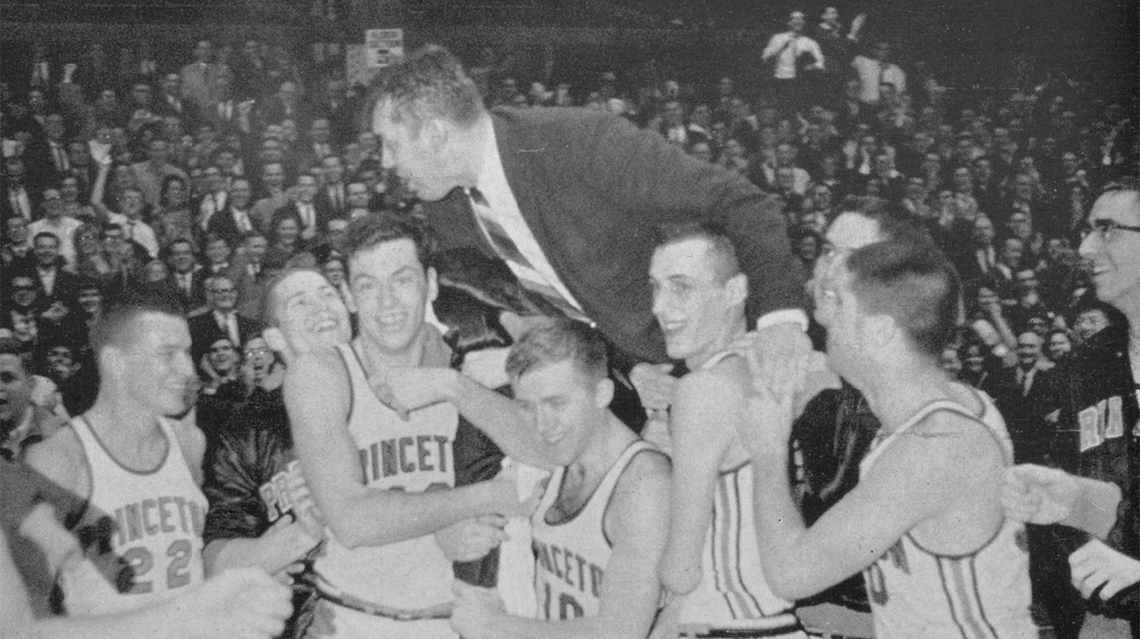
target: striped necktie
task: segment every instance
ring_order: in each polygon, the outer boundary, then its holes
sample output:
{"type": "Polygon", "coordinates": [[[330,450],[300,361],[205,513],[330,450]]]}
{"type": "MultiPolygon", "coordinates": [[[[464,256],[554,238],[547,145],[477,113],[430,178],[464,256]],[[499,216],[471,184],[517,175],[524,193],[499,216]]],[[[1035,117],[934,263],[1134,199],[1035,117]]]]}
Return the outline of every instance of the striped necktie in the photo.
{"type": "Polygon", "coordinates": [[[588,318],[564,297],[534,266],[520,250],[505,228],[494,218],[491,206],[479,189],[471,188],[468,193],[476,219],[497,254],[508,263],[523,287],[533,294],[531,298],[548,312],[584,322],[589,322],[588,318]]]}

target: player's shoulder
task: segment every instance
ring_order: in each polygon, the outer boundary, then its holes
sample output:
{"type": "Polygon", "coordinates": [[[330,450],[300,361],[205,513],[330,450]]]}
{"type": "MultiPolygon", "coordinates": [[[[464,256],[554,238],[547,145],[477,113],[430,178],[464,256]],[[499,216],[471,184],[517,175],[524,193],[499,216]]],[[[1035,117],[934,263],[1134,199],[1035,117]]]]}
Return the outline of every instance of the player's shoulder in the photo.
{"type": "Polygon", "coordinates": [[[25,454],[25,461],[31,468],[53,482],[66,489],[76,492],[86,484],[86,471],[88,463],[84,447],[73,425],[69,423],[61,426],[54,434],[28,448],[25,454]]]}
{"type": "Polygon", "coordinates": [[[691,372],[680,379],[678,383],[678,397],[689,401],[710,402],[717,402],[728,396],[740,396],[743,387],[749,380],[748,366],[744,358],[733,353],[722,357],[712,366],[691,372]]]}
{"type": "Polygon", "coordinates": [[[611,501],[607,509],[607,516],[616,518],[618,525],[614,530],[623,529],[629,530],[641,526],[654,524],[658,517],[667,516],[671,471],[671,465],[668,457],[654,447],[644,449],[636,453],[627,463],[616,483],[611,501]]]}

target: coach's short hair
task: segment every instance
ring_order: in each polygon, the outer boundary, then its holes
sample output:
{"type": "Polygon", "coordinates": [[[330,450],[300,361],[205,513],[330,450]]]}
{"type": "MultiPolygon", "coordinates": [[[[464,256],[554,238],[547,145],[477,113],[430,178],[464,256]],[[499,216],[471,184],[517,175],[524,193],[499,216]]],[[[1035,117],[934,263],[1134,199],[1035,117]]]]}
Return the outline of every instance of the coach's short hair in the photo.
{"type": "Polygon", "coordinates": [[[960,316],[960,282],[956,271],[944,254],[931,242],[904,240],[890,240],[871,244],[854,251],[847,259],[846,266],[851,275],[851,288],[863,311],[870,314],[884,314],[893,318],[919,352],[936,359],[945,346],[954,340],[960,316]]]}
{"type": "Polygon", "coordinates": [[[710,243],[710,251],[714,257],[716,273],[721,284],[741,272],[735,245],[723,224],[712,221],[693,222],[661,225],[658,232],[659,238],[654,249],[691,239],[704,239],[710,243]]]}
{"type": "Polygon", "coordinates": [[[599,381],[608,377],[608,366],[607,345],[600,333],[586,324],[578,321],[562,318],[533,328],[522,336],[511,349],[506,362],[506,372],[513,381],[532,370],[566,361],[571,361],[579,371],[592,380],[599,381]]]}
{"type": "Polygon", "coordinates": [[[131,287],[120,292],[106,303],[104,310],[92,328],[90,336],[90,341],[93,352],[97,355],[108,345],[119,346],[134,341],[137,337],[129,331],[137,318],[145,314],[159,314],[184,319],[185,315],[180,298],[174,290],[163,287],[131,287]]]}
{"type": "Polygon", "coordinates": [[[442,119],[464,127],[474,124],[484,112],[482,98],[476,85],[464,71],[458,59],[442,46],[430,44],[424,46],[385,69],[379,77],[376,87],[377,104],[391,106],[390,116],[393,122],[408,125],[417,135],[421,126],[430,119],[442,119]]]}
{"type": "Polygon", "coordinates": [[[341,251],[350,260],[358,253],[387,242],[402,239],[409,239],[415,245],[417,256],[425,270],[434,266],[434,240],[423,225],[415,221],[391,212],[382,211],[370,213],[353,219],[345,230],[341,251]]]}

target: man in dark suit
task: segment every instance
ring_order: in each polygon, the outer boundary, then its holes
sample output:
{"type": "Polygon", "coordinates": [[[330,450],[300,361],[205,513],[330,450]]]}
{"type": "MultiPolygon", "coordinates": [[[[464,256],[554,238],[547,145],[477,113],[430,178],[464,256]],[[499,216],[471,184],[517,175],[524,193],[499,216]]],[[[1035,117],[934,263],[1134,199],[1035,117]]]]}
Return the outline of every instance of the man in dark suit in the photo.
{"type": "Polygon", "coordinates": [[[205,287],[204,282],[206,275],[197,262],[193,243],[188,238],[179,238],[171,242],[163,251],[162,259],[166,262],[169,270],[167,281],[178,293],[183,304],[183,308],[188,312],[202,307],[206,304],[205,287]]]}
{"type": "Polygon", "coordinates": [[[620,117],[585,109],[484,110],[477,90],[454,57],[441,47],[428,45],[393,66],[382,84],[372,126],[383,139],[383,159],[424,202],[425,215],[441,239],[442,248],[471,247],[505,262],[548,314],[580,318],[595,324],[626,358],[652,362],[665,361],[663,337],[651,313],[651,290],[644,275],[658,225],[704,219],[720,223],[737,244],[738,256],[750,283],[750,320],[757,320],[771,349],[804,339],[804,279],[801,266],[791,253],[779,205],[742,177],[690,157],[653,131],[641,131],[620,117]]]}
{"type": "Polygon", "coordinates": [[[27,181],[27,168],[23,160],[18,157],[10,157],[5,160],[4,169],[4,186],[0,188],[4,195],[0,200],[0,217],[7,219],[11,217],[20,217],[29,222],[33,221],[33,216],[39,205],[39,198],[36,194],[36,189],[31,187],[27,181]]]}
{"type": "Polygon", "coordinates": [[[238,291],[232,279],[227,275],[218,275],[208,279],[206,285],[209,301],[209,308],[188,318],[189,329],[191,338],[191,355],[195,363],[199,364],[211,345],[219,339],[228,337],[233,344],[242,344],[261,331],[260,323],[237,313],[238,291]]]}
{"type": "Polygon", "coordinates": [[[237,246],[241,241],[245,233],[253,229],[253,224],[249,216],[249,211],[251,187],[249,181],[244,178],[236,178],[232,181],[227,206],[221,211],[211,216],[207,224],[206,235],[218,235],[223,237],[229,242],[230,246],[237,246]]]}
{"type": "Polygon", "coordinates": [[[341,157],[334,155],[330,155],[323,158],[320,163],[323,177],[323,183],[315,200],[318,211],[318,217],[323,219],[326,226],[328,220],[338,218],[342,219],[346,217],[349,206],[346,186],[343,180],[344,174],[344,169],[341,157]]]}

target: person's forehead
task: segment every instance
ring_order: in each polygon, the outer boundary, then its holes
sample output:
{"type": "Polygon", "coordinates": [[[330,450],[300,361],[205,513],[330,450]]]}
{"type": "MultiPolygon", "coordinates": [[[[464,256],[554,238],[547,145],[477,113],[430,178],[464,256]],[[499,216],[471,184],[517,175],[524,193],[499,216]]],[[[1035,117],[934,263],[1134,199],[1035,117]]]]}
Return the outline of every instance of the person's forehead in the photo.
{"type": "Polygon", "coordinates": [[[1097,220],[1102,219],[1113,220],[1126,225],[1136,225],[1140,219],[1140,192],[1134,191],[1119,191],[1107,193],[1099,198],[1093,205],[1090,216],[1090,220],[1097,220]]]}
{"type": "Polygon", "coordinates": [[[656,248],[651,259],[650,272],[654,277],[665,278],[676,276],[685,276],[697,279],[709,279],[714,273],[713,254],[711,250],[712,244],[707,238],[695,237],[667,243],[656,248]]]}
{"type": "Polygon", "coordinates": [[[282,310],[294,296],[315,293],[331,286],[323,276],[311,271],[297,271],[285,277],[278,285],[276,298],[281,306],[278,310],[282,310]]]}
{"type": "Polygon", "coordinates": [[[415,244],[410,238],[396,238],[357,252],[351,257],[352,270],[355,275],[378,277],[386,276],[409,266],[419,269],[423,267],[419,260],[415,244]]]}

